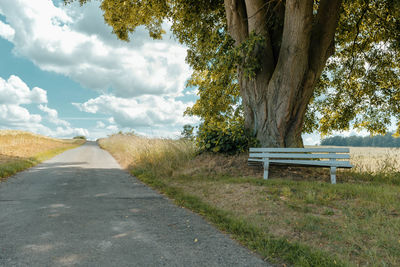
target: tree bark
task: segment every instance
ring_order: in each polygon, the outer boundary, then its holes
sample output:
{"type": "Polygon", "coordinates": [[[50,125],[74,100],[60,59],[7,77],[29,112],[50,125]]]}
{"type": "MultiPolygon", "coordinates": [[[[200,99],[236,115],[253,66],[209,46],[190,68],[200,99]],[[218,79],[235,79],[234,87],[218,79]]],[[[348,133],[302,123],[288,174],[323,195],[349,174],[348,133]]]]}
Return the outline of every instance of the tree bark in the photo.
{"type": "Polygon", "coordinates": [[[306,0],[268,1],[262,0],[225,0],[225,7],[227,14],[228,29],[237,46],[246,40],[251,32],[263,36],[266,42],[262,45],[255,47],[251,55],[261,59],[261,64],[254,76],[250,78],[244,75],[244,65],[238,66],[238,76],[245,116],[245,126],[260,142],[262,146],[271,147],[303,147],[301,135],[306,111],[314,90],[316,83],[320,76],[328,58],[333,54],[334,36],[338,19],[341,0],[320,0],[316,15],[313,9],[314,0],[306,0]],[[273,19],[283,23],[283,28],[275,27],[271,28],[270,23],[273,19]]]}

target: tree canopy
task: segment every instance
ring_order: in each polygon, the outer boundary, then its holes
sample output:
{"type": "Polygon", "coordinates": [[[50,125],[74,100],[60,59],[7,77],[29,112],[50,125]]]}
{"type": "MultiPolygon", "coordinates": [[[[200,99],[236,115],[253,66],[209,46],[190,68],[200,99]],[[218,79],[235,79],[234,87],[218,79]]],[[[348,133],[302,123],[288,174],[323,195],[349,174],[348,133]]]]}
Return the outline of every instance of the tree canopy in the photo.
{"type": "MultiPolygon", "coordinates": [[[[187,85],[198,87],[200,96],[195,105],[187,110],[186,114],[200,116],[205,124],[211,123],[229,125],[230,121],[243,121],[243,77],[250,81],[266,69],[265,57],[259,57],[260,53],[270,53],[275,68],[278,63],[278,59],[283,56],[282,45],[285,41],[283,35],[289,16],[288,9],[300,10],[300,4],[311,1],[274,0],[113,0],[102,0],[101,5],[106,23],[112,26],[114,33],[122,40],[129,41],[129,34],[141,25],[145,26],[152,38],[162,38],[164,31],[162,27],[165,21],[171,24],[171,29],[177,40],[188,47],[187,61],[193,69],[193,74],[187,85]],[[263,21],[263,25],[253,25],[258,17],[263,21]],[[270,42],[271,51],[266,49],[265,42],[270,42]],[[246,21],[246,28],[239,30],[243,25],[246,21]]],[[[318,131],[325,135],[335,130],[366,129],[373,134],[385,134],[394,119],[398,126],[396,132],[400,134],[400,0],[351,0],[337,1],[313,0],[309,15],[311,28],[311,41],[323,37],[327,30],[323,21],[331,19],[337,13],[337,21],[334,25],[334,42],[326,44],[327,61],[321,61],[324,67],[322,73],[313,86],[312,94],[306,101],[306,112],[300,124],[302,132],[318,131]]],[[[320,53],[313,47],[308,56],[309,64],[314,53],[320,53]]],[[[78,0],[82,5],[89,0],[78,0]]],[[[293,25],[303,23],[295,20],[293,25]]],[[[63,0],[67,3],[75,0],[63,0]]]]}

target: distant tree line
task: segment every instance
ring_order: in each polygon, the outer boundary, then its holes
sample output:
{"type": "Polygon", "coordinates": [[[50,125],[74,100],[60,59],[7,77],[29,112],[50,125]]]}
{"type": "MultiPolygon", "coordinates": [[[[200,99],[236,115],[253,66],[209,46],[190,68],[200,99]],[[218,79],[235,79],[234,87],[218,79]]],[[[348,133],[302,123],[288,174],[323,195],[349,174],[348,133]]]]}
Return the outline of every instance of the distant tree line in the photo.
{"type": "Polygon", "coordinates": [[[368,136],[363,137],[359,136],[353,136],[347,137],[337,136],[331,137],[321,140],[321,145],[338,146],[344,146],[367,147],[400,147],[400,138],[393,137],[393,133],[387,133],[386,135],[368,136]]]}

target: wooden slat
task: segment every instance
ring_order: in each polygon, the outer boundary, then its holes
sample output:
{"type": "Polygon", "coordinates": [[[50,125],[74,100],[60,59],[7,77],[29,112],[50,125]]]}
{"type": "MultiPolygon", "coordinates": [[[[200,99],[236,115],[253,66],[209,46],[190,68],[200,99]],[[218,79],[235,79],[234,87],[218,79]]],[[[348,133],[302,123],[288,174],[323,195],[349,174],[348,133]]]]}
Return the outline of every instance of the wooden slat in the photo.
{"type": "Polygon", "coordinates": [[[249,157],[266,158],[291,158],[298,159],[302,158],[305,159],[307,158],[312,159],[316,159],[320,158],[325,159],[349,159],[351,155],[347,154],[305,154],[285,153],[251,153],[250,152],[249,157]]]}
{"type": "MultiPolygon", "coordinates": [[[[333,166],[350,168],[353,166],[347,161],[323,161],[303,160],[287,160],[277,159],[275,160],[273,159],[268,161],[271,163],[274,163],[298,165],[303,165],[320,166],[324,166],[328,167],[333,166]]],[[[264,162],[264,159],[260,159],[252,158],[247,160],[250,162],[264,162]]]]}
{"type": "Polygon", "coordinates": [[[267,152],[288,153],[296,153],[294,152],[302,153],[311,152],[317,153],[315,152],[324,153],[329,153],[333,152],[338,153],[349,153],[351,149],[347,148],[250,148],[249,151],[252,152],[267,152]]]}
{"type": "Polygon", "coordinates": [[[260,162],[264,162],[264,159],[260,158],[249,158],[248,161],[255,161],[260,162]]]}
{"type": "Polygon", "coordinates": [[[322,161],[302,160],[275,160],[273,159],[268,161],[271,163],[287,164],[298,165],[305,165],[316,166],[320,166],[331,167],[329,166],[348,168],[352,168],[352,165],[347,161],[322,161]]]}

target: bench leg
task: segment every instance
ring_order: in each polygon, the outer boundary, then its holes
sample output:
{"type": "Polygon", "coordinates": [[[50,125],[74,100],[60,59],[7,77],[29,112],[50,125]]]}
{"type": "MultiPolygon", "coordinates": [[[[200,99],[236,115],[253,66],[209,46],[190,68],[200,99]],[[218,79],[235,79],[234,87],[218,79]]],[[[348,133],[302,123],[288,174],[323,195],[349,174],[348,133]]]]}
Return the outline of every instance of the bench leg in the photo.
{"type": "Polygon", "coordinates": [[[268,178],[269,161],[267,160],[265,161],[264,162],[264,176],[263,176],[266,181],[268,178]]]}
{"type": "Polygon", "coordinates": [[[330,173],[331,175],[331,182],[332,184],[336,184],[336,167],[331,167],[330,173]]]}

